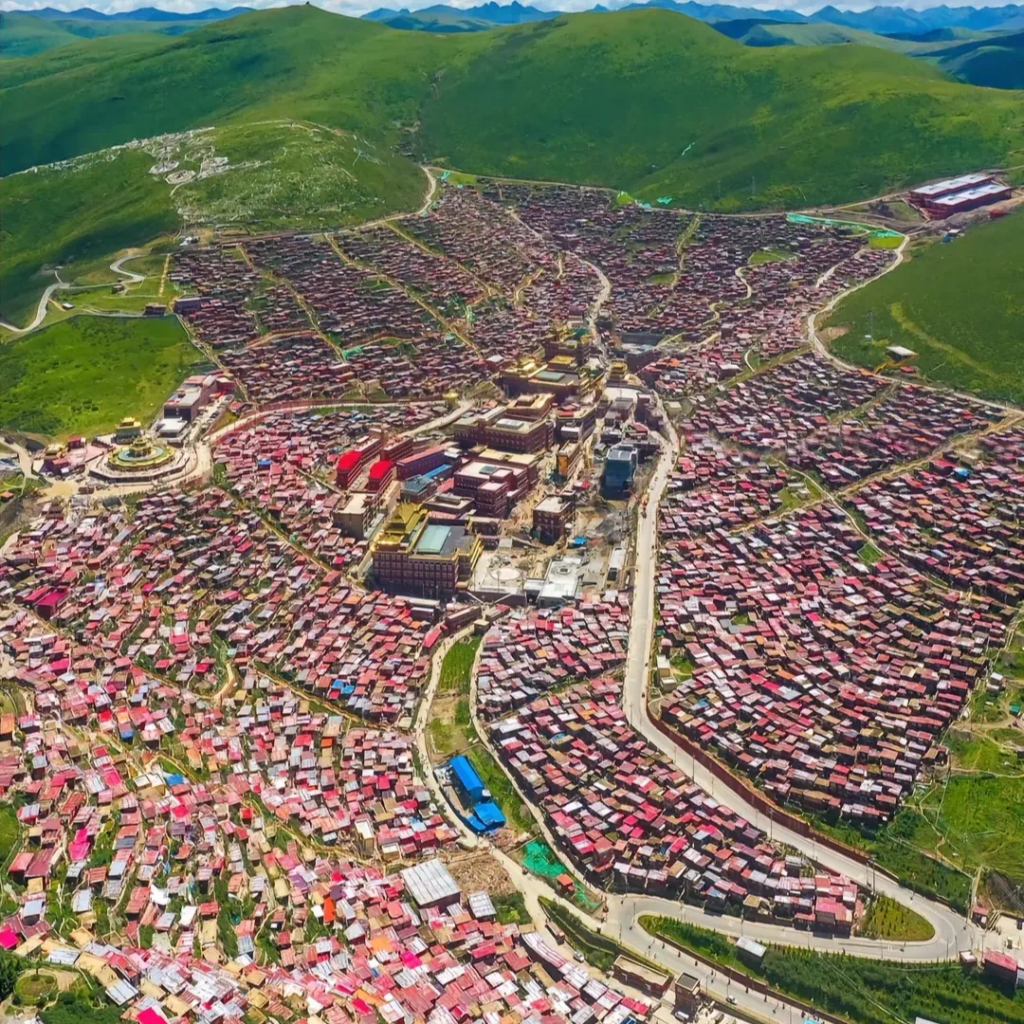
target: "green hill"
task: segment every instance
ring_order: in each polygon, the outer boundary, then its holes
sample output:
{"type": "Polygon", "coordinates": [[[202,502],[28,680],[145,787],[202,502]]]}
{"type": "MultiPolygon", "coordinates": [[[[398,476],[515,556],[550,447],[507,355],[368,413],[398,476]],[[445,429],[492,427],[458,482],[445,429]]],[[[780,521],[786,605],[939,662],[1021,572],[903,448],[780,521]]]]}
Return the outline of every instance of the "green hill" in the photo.
{"type": "Polygon", "coordinates": [[[962,80],[976,85],[1009,89],[1024,89],[1024,30],[1006,33],[987,33],[985,38],[968,41],[934,52],[932,56],[942,68],[962,80]]]}
{"type": "Polygon", "coordinates": [[[78,433],[91,434],[111,431],[124,415],[134,415],[147,422],[159,410],[164,400],[202,359],[178,321],[172,317],[149,319],[77,315],[0,346],[0,429],[22,431],[59,438],[78,433]]]}
{"type": "Polygon", "coordinates": [[[72,284],[115,278],[104,269],[118,250],[148,242],[161,233],[203,224],[270,229],[296,227],[319,229],[360,222],[400,210],[414,209],[422,200],[427,180],[414,164],[347,133],[294,122],[265,122],[194,133],[186,137],[151,139],[139,145],[94,153],[64,163],[0,179],[0,217],[3,263],[0,272],[0,314],[17,327],[29,323],[43,288],[54,282],[53,267],[60,266],[60,280],[72,284]],[[203,161],[222,156],[227,163],[217,167],[203,161]]]}
{"type": "Polygon", "coordinates": [[[199,27],[203,22],[191,20],[164,20],[160,21],[120,20],[69,17],[65,18],[40,18],[24,12],[0,12],[0,58],[28,57],[48,50],[102,37],[147,34],[165,36],[178,36],[199,27]]]}
{"type": "Polygon", "coordinates": [[[821,46],[853,43],[874,46],[899,52],[909,52],[915,45],[865,30],[823,22],[785,23],[760,19],[740,19],[732,21],[716,22],[713,27],[719,32],[748,46],[821,46]]]}
{"type": "Polygon", "coordinates": [[[0,12],[0,57],[6,58],[31,56],[54,47],[63,46],[79,41],[73,34],[55,23],[45,21],[27,14],[0,12]]]}
{"type": "Polygon", "coordinates": [[[401,154],[472,171],[613,186],[644,199],[672,196],[678,205],[734,210],[857,201],[914,181],[984,166],[1024,163],[1024,95],[965,87],[923,62],[868,46],[747,48],[684,15],[657,10],[575,16],[455,36],[403,31],[302,6],[247,14],[169,40],[146,35],[111,37],[0,63],[0,103],[4,109],[4,178],[0,180],[3,259],[3,314],[21,324],[45,282],[39,268],[68,260],[96,259],[181,224],[183,215],[195,221],[313,226],[347,223],[378,213],[414,208],[423,190],[421,173],[401,154]],[[12,171],[62,161],[134,139],[216,125],[233,173],[181,187],[171,201],[169,184],[149,174],[153,153],[138,148],[20,176],[12,171]],[[290,117],[349,131],[345,136],[306,135],[317,152],[295,161],[295,131],[259,125],[290,117]]]}
{"type": "Polygon", "coordinates": [[[934,243],[912,251],[912,258],[885,276],[845,298],[829,318],[828,326],[847,331],[833,342],[833,349],[843,358],[872,368],[887,362],[886,347],[898,344],[919,353],[914,362],[925,377],[991,398],[1024,403],[1024,295],[1019,284],[1024,263],[1024,216],[1018,213],[973,228],[952,243],[934,243]]]}
{"type": "Polygon", "coordinates": [[[249,14],[142,48],[128,39],[108,40],[101,60],[86,47],[72,47],[0,65],[7,168],[45,163],[154,133],[256,118],[295,116],[374,135],[415,155],[478,171],[608,184],[644,197],[672,195],[679,201],[728,209],[857,200],[908,181],[1009,160],[1024,141],[1020,95],[968,89],[927,65],[897,54],[863,46],[745,48],[709,27],[673,12],[650,10],[576,16],[456,36],[399,31],[303,6],[249,14]]]}
{"type": "Polygon", "coordinates": [[[983,31],[953,28],[939,30],[920,36],[894,37],[825,22],[791,24],[753,18],[715,23],[714,28],[721,33],[749,47],[802,46],[833,46],[843,44],[860,44],[906,54],[927,61],[962,82],[980,86],[1009,89],[1024,89],[1024,32],[1019,30],[983,31]]]}

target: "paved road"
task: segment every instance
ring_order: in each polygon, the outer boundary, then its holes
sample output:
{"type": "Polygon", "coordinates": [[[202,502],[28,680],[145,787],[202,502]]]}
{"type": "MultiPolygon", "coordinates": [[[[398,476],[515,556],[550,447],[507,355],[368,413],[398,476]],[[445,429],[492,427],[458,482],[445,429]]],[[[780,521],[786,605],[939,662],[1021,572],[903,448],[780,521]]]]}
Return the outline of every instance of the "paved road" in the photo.
{"type": "Polygon", "coordinates": [[[54,272],[57,280],[45,289],[39,301],[36,313],[32,321],[23,329],[0,319],[0,326],[17,334],[23,334],[35,330],[42,322],[46,315],[47,306],[51,296],[56,290],[71,287],[59,279],[59,275],[54,272]]]}
{"type": "MultiPolygon", "coordinates": [[[[27,326],[21,328],[0,319],[0,326],[17,334],[24,334],[35,330],[45,319],[48,304],[53,293],[59,289],[76,290],[73,285],[61,281],[55,270],[56,281],[47,287],[40,298],[34,318],[27,326]]],[[[133,271],[122,269],[121,264],[125,261],[136,257],[139,253],[133,252],[119,258],[110,265],[110,270],[126,278],[127,283],[141,283],[146,277],[133,271]]]]}
{"type": "MultiPolygon", "coordinates": [[[[932,924],[936,934],[930,941],[880,947],[878,943],[856,938],[844,939],[810,935],[782,926],[743,923],[743,933],[757,939],[866,956],[883,956],[896,960],[931,960],[955,958],[958,952],[979,944],[980,932],[960,915],[944,905],[914,894],[869,867],[779,825],[746,801],[741,794],[725,786],[707,769],[683,752],[654,726],[647,711],[646,690],[651,667],[653,630],[655,625],[654,586],[657,564],[657,509],[678,451],[678,440],[670,427],[670,440],[663,450],[649,489],[647,505],[639,515],[634,594],[628,656],[622,704],[631,725],[706,790],[778,842],[785,843],[833,871],[837,871],[912,908],[932,924]]],[[[696,922],[705,915],[695,908],[655,901],[674,916],[696,922]]],[[[639,897],[621,911],[631,923],[652,901],[639,897]]],[[[712,928],[738,936],[740,924],[729,918],[715,917],[712,928]]]]}
{"type": "MultiPolygon", "coordinates": [[[[797,1008],[745,992],[742,987],[731,983],[699,962],[652,938],[640,928],[635,919],[641,913],[665,913],[663,905],[653,911],[643,899],[628,897],[610,897],[610,910],[607,919],[601,922],[586,921],[587,925],[645,954],[675,976],[684,970],[701,980],[701,988],[722,1001],[733,996],[738,1006],[781,1024],[802,1024],[803,1017],[797,1008]]],[[[539,932],[548,944],[565,952],[547,926],[547,919],[539,897],[551,899],[578,916],[579,909],[555,894],[554,890],[485,838],[476,836],[454,813],[450,818],[463,837],[462,844],[469,850],[486,851],[502,865],[517,890],[523,894],[526,907],[539,932]]],[[[430,677],[422,697],[413,731],[425,781],[438,807],[446,806],[446,800],[435,777],[429,753],[426,732],[445,654],[456,642],[472,633],[472,627],[466,627],[445,639],[433,653],[430,677]]],[[[668,1006],[660,1005],[655,1018],[657,1024],[673,1024],[668,1006]]],[[[634,991],[637,997],[650,1001],[649,996],[634,991]]],[[[475,665],[470,686],[475,690],[475,665]]],[[[621,982],[613,981],[615,987],[624,988],[621,982]]],[[[475,704],[475,692],[471,692],[471,704],[475,704]]],[[[528,804],[539,821],[541,816],[528,804]]],[[[666,909],[679,909],[676,903],[666,909]]],[[[548,835],[546,828],[542,826],[541,833],[548,835]]]]}
{"type": "Polygon", "coordinates": [[[122,269],[122,265],[125,261],[136,258],[140,254],[136,251],[132,251],[116,260],[110,264],[110,270],[115,273],[121,275],[126,278],[126,283],[140,283],[145,280],[146,275],[124,269],[122,269]]]}

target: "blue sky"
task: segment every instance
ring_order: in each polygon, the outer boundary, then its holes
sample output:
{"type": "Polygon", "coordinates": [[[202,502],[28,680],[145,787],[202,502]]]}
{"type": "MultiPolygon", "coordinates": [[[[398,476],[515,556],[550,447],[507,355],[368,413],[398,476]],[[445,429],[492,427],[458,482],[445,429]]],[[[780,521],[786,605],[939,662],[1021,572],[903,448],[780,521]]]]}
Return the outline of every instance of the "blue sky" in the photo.
{"type": "MultiPolygon", "coordinates": [[[[283,0],[0,0],[0,10],[52,7],[67,10],[88,6],[106,13],[114,13],[146,6],[172,11],[192,12],[212,7],[228,8],[236,5],[261,8],[286,6],[283,0]]],[[[484,0],[316,0],[317,6],[340,13],[357,16],[381,5],[392,8],[407,7],[413,10],[441,2],[461,8],[474,6],[484,0]]],[[[758,8],[791,9],[810,14],[825,5],[829,0],[758,0],[752,4],[740,0],[720,0],[740,6],[749,6],[758,8]]],[[[921,9],[940,5],[929,0],[910,0],[898,3],[877,2],[873,0],[836,0],[835,6],[845,10],[862,10],[874,6],[896,6],[921,9]]],[[[599,0],[520,0],[541,8],[569,11],[587,10],[599,0]]],[[[972,7],[1003,6],[1003,0],[996,3],[974,1],[972,7]]],[[[607,7],[621,6],[630,0],[602,0],[607,7]]],[[[700,0],[711,4],[717,0],[700,0]]],[[[952,3],[948,6],[967,6],[952,3]]]]}

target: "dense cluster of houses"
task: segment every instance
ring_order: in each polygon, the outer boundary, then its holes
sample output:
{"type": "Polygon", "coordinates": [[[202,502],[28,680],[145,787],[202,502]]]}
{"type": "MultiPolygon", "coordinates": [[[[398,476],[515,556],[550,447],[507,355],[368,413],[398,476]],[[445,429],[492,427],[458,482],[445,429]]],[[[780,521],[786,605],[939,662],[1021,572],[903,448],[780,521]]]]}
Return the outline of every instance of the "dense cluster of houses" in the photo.
{"type": "Polygon", "coordinates": [[[1001,418],[1001,414],[968,399],[927,390],[913,385],[896,385],[889,393],[854,417],[846,417],[841,422],[812,434],[787,450],[786,459],[793,467],[813,472],[831,489],[838,489],[899,464],[912,462],[935,451],[959,434],[979,431],[1001,418]]]}
{"type": "Polygon", "coordinates": [[[482,196],[476,189],[444,186],[432,207],[429,216],[408,221],[404,226],[413,237],[435,252],[447,256],[502,293],[509,295],[530,275],[554,259],[553,249],[498,204],[482,196]]]}
{"type": "Polygon", "coordinates": [[[255,318],[247,306],[248,297],[259,287],[259,274],[250,267],[239,250],[233,247],[205,247],[180,250],[167,276],[185,296],[175,302],[175,311],[184,317],[201,341],[215,350],[244,344],[258,332],[255,318]]]}
{"type": "Polygon", "coordinates": [[[154,494],[141,499],[134,510],[96,510],[84,515],[57,507],[21,537],[0,565],[0,599],[12,599],[61,630],[146,666],[182,685],[212,687],[222,679],[224,656],[240,667],[263,664],[282,673],[294,682],[370,721],[394,721],[410,713],[427,664],[421,653],[434,613],[391,595],[364,591],[351,584],[340,571],[323,569],[263,522],[261,515],[214,487],[195,494],[154,494]]]}
{"type": "Polygon", "coordinates": [[[697,536],[708,532],[733,529],[777,513],[783,508],[782,493],[790,481],[784,466],[759,461],[754,454],[724,444],[703,434],[692,433],[684,436],[685,446],[669,479],[659,507],[659,535],[664,541],[697,536]]]}
{"type": "MultiPolygon", "coordinates": [[[[357,587],[350,573],[369,564],[372,529],[402,495],[423,503],[392,516],[378,552],[407,557],[420,576],[444,559],[460,581],[484,545],[467,526],[472,508],[497,520],[538,484],[556,437],[555,469],[570,478],[603,411],[602,444],[657,451],[654,397],[634,394],[626,369],[678,405],[682,448],[659,510],[657,685],[664,722],[778,799],[830,816],[886,822],[922,774],[946,758],[942,733],[961,713],[1024,600],[1024,429],[990,432],[1000,417],[982,404],[834,366],[803,349],[806,316],[846,288],[883,270],[894,255],[839,232],[777,217],[700,217],[618,201],[602,190],[481,181],[478,188],[444,184],[426,216],[329,236],[280,236],[180,250],[169,276],[183,294],[174,307],[254,405],[302,401],[303,409],[267,409],[217,434],[214,485],[97,504],[48,502],[0,557],[0,662],[25,700],[0,716],[0,800],[14,803],[22,837],[8,870],[17,907],[0,921],[0,946],[86,971],[142,1024],[241,1022],[250,1008],[281,1019],[307,1015],[331,1024],[458,1024],[470,1018],[526,1024],[622,1024],[649,1016],[651,1007],[593,977],[525,927],[501,923],[487,892],[462,892],[436,855],[451,855],[459,834],[420,776],[412,729],[435,647],[449,626],[479,611],[357,587]],[[497,381],[527,396],[459,419],[453,444],[434,424],[483,381],[497,381]],[[605,276],[610,291],[593,338],[587,330],[605,276]],[[597,402],[590,393],[605,373],[621,392],[597,402]],[[608,367],[595,354],[611,336],[623,357],[608,367]],[[656,344],[668,335],[691,344],[662,355],[656,344]],[[104,921],[115,913],[123,940],[113,947],[104,921]],[[318,399],[353,403],[331,411],[308,408],[318,399]]],[[[713,909],[848,934],[861,911],[857,886],[787,853],[701,788],[628,726],[616,680],[628,656],[631,592],[581,596],[581,560],[567,555],[534,591],[541,608],[491,610],[477,662],[474,696],[492,745],[572,864],[599,888],[687,899],[713,909]]],[[[555,494],[535,509],[560,543],[572,508],[555,494]]]]}
{"type": "Polygon", "coordinates": [[[607,888],[691,899],[717,911],[731,908],[752,916],[791,921],[795,926],[849,932],[858,909],[858,886],[841,876],[815,875],[800,858],[788,857],[751,824],[706,793],[630,727],[619,704],[619,683],[603,679],[539,698],[489,727],[493,745],[530,798],[542,809],[557,843],[592,881],[607,888]]]}
{"type": "Polygon", "coordinates": [[[823,505],[798,511],[775,525],[670,542],[662,551],[657,586],[661,620],[659,672],[672,691],[663,708],[663,717],[700,745],[758,782],[781,802],[791,801],[821,812],[879,823],[889,819],[924,770],[946,756],[940,740],[986,672],[990,650],[1003,644],[1013,611],[988,598],[937,590],[928,580],[896,559],[866,560],[859,556],[866,541],[840,508],[823,505]],[[667,658],[684,657],[687,669],[677,673],[667,658]]]}
{"type": "Polygon", "coordinates": [[[418,428],[445,415],[447,408],[441,401],[333,409],[329,411],[296,411],[268,414],[227,434],[216,445],[217,458],[231,463],[237,469],[265,469],[269,466],[286,463],[305,475],[320,479],[333,479],[338,456],[363,439],[373,428],[396,434],[418,428]]]}
{"type": "Polygon", "coordinates": [[[175,736],[182,758],[192,770],[217,778],[221,772],[238,797],[255,796],[275,819],[321,845],[347,847],[354,857],[412,861],[436,851],[457,839],[457,833],[438,811],[424,785],[415,778],[411,738],[408,733],[358,726],[351,716],[313,705],[286,686],[251,670],[221,706],[197,712],[175,736]]]}
{"type": "MultiPolygon", "coordinates": [[[[140,1023],[242,1021],[252,1009],[284,1020],[311,1014],[326,1022],[423,1019],[449,1023],[495,1011],[524,1021],[621,1023],[650,1016],[650,1003],[603,982],[544,942],[531,927],[501,923],[489,893],[463,890],[440,861],[424,855],[418,866],[391,873],[356,860],[323,856],[274,830],[232,785],[194,783],[157,767],[125,777],[126,757],[98,747],[69,750],[39,782],[26,782],[18,755],[3,758],[4,783],[12,773],[29,798],[19,813],[31,846],[16,855],[9,872],[10,883],[24,892],[17,911],[0,920],[0,947],[93,977],[115,1004],[140,1023]],[[118,906],[126,923],[116,945],[95,936],[101,907],[118,906]],[[45,886],[58,862],[63,861],[64,920],[48,914],[45,886]]],[[[349,803],[376,807],[403,794],[408,748],[388,734],[355,730],[346,739],[341,771],[349,803]]],[[[275,702],[272,697],[248,708],[264,726],[275,702]]]]}
{"type": "Polygon", "coordinates": [[[752,293],[729,306],[714,299],[716,315],[697,336],[705,339],[680,350],[662,354],[650,349],[651,356],[637,371],[641,379],[665,397],[674,399],[698,395],[754,367],[751,356],[762,362],[806,346],[805,325],[807,316],[844,290],[881,272],[892,257],[890,251],[866,249],[844,241],[835,249],[826,239],[808,248],[801,248],[787,257],[750,267],[737,266],[736,270],[752,293]]]}
{"type": "Polygon", "coordinates": [[[981,436],[974,451],[934,456],[926,465],[889,480],[871,482],[848,499],[851,508],[863,516],[870,532],[906,562],[958,589],[980,593],[1012,607],[1024,602],[1024,535],[1020,526],[1024,507],[1024,430],[1020,429],[981,436]]]}
{"type": "Polygon", "coordinates": [[[344,261],[328,240],[300,236],[279,236],[247,243],[246,250],[256,266],[286,280],[305,301],[316,317],[320,330],[332,336],[345,348],[356,346],[379,337],[415,338],[437,331],[436,321],[401,288],[391,286],[383,277],[344,261]]]}
{"type": "Polygon", "coordinates": [[[542,693],[582,678],[594,678],[613,671],[625,662],[629,628],[629,599],[626,593],[609,593],[597,601],[586,601],[556,610],[533,610],[496,621],[484,636],[477,675],[477,710],[484,717],[494,717],[527,703],[542,693]]]}
{"type": "Polygon", "coordinates": [[[866,403],[884,388],[884,382],[867,372],[840,370],[812,354],[808,353],[777,365],[747,380],[740,381],[696,408],[684,424],[684,428],[715,435],[734,444],[765,452],[780,452],[815,431],[828,427],[831,416],[852,410],[866,403]]]}
{"type": "Polygon", "coordinates": [[[282,335],[270,335],[256,339],[244,346],[223,351],[219,356],[221,363],[232,375],[249,401],[259,404],[295,401],[314,398],[337,401],[350,397],[359,398],[359,379],[354,369],[346,364],[332,345],[316,334],[307,331],[282,335]]]}
{"type": "Polygon", "coordinates": [[[410,242],[390,226],[378,225],[335,236],[338,246],[351,259],[368,268],[379,272],[421,295],[442,314],[459,314],[460,308],[472,303],[485,293],[484,285],[452,259],[448,259],[410,242]]]}
{"type": "Polygon", "coordinates": [[[335,486],[337,460],[345,452],[367,442],[370,430],[399,432],[414,429],[446,413],[443,403],[417,403],[404,406],[377,406],[366,409],[344,409],[327,412],[275,413],[227,434],[216,445],[215,458],[223,468],[224,483],[246,505],[265,514],[326,569],[347,571],[360,563],[368,551],[362,531],[348,528],[344,512],[350,496],[335,486]]]}

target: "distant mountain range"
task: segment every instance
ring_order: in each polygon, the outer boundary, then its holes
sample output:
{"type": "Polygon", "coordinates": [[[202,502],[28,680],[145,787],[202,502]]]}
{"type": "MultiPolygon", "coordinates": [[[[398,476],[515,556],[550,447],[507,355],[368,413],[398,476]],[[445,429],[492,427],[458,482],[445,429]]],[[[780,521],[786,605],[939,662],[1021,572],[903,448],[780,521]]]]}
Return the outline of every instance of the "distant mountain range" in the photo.
{"type": "Polygon", "coordinates": [[[181,36],[195,29],[249,11],[246,7],[236,7],[224,10],[216,8],[192,13],[178,13],[150,7],[113,14],[106,14],[91,8],[80,8],[69,12],[50,7],[28,11],[0,11],[0,59],[29,57],[60,47],[106,37],[135,36],[142,45],[153,36],[181,36]]]}
{"type": "MultiPolygon", "coordinates": [[[[1024,30],[1024,4],[982,8],[940,6],[920,10],[879,5],[861,12],[845,11],[829,4],[808,17],[792,10],[763,10],[726,4],[704,4],[689,0],[648,0],[644,3],[613,0],[613,9],[598,2],[590,13],[657,8],[677,12],[713,26],[718,31],[750,47],[823,45],[853,43],[892,49],[931,61],[962,80],[978,84],[1021,89],[1024,78],[1024,56],[1020,44],[1024,30]]],[[[201,26],[253,11],[252,7],[239,6],[182,13],[150,7],[110,14],[87,7],[64,11],[51,7],[0,12],[0,58],[21,57],[85,39],[125,33],[142,33],[178,36],[201,26]]],[[[442,4],[417,9],[380,7],[362,17],[396,29],[441,33],[475,32],[556,18],[564,12],[541,9],[515,0],[502,4],[491,1],[465,9],[442,4]]]]}
{"type": "Polygon", "coordinates": [[[213,8],[191,13],[172,12],[152,7],[147,7],[111,14],[107,14],[87,7],[69,11],[48,7],[40,9],[14,9],[9,13],[23,13],[47,20],[62,20],[71,19],[105,21],[132,21],[155,22],[169,21],[180,22],[184,21],[207,22],[225,19],[254,10],[248,7],[235,7],[228,9],[213,8]]]}
{"type": "MultiPolygon", "coordinates": [[[[879,5],[863,11],[848,11],[829,5],[808,16],[789,10],[767,10],[724,4],[704,4],[689,0],[650,0],[646,3],[623,3],[619,1],[610,6],[599,3],[589,10],[596,12],[654,7],[676,11],[707,23],[743,20],[797,24],[826,23],[887,35],[918,38],[941,29],[1001,30],[1024,29],[1024,5],[1012,4],[1000,7],[938,6],[919,10],[894,6],[879,5]]],[[[490,1],[467,9],[443,4],[418,9],[381,7],[366,14],[362,18],[395,26],[441,31],[476,30],[496,26],[511,25],[555,18],[565,12],[545,10],[515,0],[511,3],[501,4],[490,1]]],[[[33,10],[21,8],[13,11],[48,20],[78,19],[95,21],[182,22],[208,22],[226,19],[253,10],[249,7],[239,6],[226,9],[213,8],[192,13],[181,13],[149,7],[107,15],[88,7],[65,12],[51,7],[33,10]]]]}
{"type": "MultiPolygon", "coordinates": [[[[614,10],[630,10],[645,7],[656,7],[675,11],[708,23],[742,20],[769,21],[794,24],[828,23],[885,35],[894,34],[917,37],[942,29],[959,28],[982,30],[1024,28],[1024,5],[1013,4],[1000,7],[952,7],[945,5],[920,10],[880,5],[864,11],[845,11],[829,5],[808,16],[789,10],[767,10],[723,4],[703,4],[688,0],[650,0],[646,3],[616,4],[614,10]]],[[[418,10],[379,8],[362,17],[397,27],[444,31],[472,30],[556,18],[563,12],[544,10],[517,2],[501,5],[493,1],[466,9],[440,4],[418,10]]],[[[604,13],[610,7],[598,3],[590,10],[604,13]]]]}

